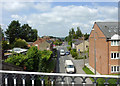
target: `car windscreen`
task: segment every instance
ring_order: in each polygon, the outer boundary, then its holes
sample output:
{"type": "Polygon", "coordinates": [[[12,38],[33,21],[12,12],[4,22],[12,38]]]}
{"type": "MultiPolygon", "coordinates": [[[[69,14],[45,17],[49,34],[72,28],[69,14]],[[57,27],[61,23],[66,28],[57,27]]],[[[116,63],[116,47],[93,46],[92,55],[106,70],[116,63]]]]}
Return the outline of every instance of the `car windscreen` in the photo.
{"type": "Polygon", "coordinates": [[[74,68],[74,66],[72,65],[67,65],[67,68],[74,68]]]}

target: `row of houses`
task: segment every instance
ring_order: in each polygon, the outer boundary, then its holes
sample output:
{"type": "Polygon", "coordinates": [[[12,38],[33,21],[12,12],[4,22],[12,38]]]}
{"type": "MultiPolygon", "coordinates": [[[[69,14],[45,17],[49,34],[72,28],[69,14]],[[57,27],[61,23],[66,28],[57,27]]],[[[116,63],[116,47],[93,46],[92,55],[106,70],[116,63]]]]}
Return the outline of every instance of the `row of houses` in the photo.
{"type": "Polygon", "coordinates": [[[95,64],[96,66],[96,71],[101,74],[113,74],[120,73],[120,27],[118,22],[95,22],[89,37],[89,64],[94,70],[95,68],[95,64]]]}

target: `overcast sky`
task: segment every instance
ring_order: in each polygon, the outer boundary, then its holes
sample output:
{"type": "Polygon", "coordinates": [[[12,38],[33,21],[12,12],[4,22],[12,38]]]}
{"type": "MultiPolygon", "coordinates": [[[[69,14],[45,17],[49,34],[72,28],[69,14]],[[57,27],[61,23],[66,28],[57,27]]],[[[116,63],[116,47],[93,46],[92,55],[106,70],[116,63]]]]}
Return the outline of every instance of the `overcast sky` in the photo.
{"type": "Polygon", "coordinates": [[[38,30],[38,35],[40,36],[47,35],[64,37],[68,35],[69,31],[72,27],[76,29],[76,27],[80,27],[83,33],[90,33],[91,30],[94,23],[95,22],[105,22],[105,21],[109,22],[113,22],[118,20],[118,3],[116,2],[110,2],[112,3],[104,2],[102,3],[98,2],[96,3],[90,2],[52,2],[13,2],[11,3],[5,2],[2,5],[2,16],[0,16],[1,19],[2,17],[2,21],[1,25],[5,32],[5,30],[12,20],[19,20],[21,24],[23,24],[27,23],[33,28],[38,30]]]}

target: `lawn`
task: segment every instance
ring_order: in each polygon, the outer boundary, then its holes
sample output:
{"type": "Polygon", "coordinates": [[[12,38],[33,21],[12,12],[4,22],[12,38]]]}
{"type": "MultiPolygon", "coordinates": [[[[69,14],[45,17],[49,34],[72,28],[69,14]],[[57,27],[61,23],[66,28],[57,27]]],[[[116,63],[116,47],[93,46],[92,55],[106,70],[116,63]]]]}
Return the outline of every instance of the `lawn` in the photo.
{"type": "MultiPolygon", "coordinates": [[[[105,80],[102,78],[101,78],[97,79],[97,81],[98,85],[96,86],[104,86],[105,80]]],[[[85,67],[82,68],[85,73],[88,74],[93,74],[94,76],[94,74],[90,69],[85,66],[85,67]]],[[[116,86],[116,80],[114,79],[110,79],[108,80],[109,86],[116,86]]],[[[94,81],[94,79],[90,78],[93,83],[94,81]]]]}

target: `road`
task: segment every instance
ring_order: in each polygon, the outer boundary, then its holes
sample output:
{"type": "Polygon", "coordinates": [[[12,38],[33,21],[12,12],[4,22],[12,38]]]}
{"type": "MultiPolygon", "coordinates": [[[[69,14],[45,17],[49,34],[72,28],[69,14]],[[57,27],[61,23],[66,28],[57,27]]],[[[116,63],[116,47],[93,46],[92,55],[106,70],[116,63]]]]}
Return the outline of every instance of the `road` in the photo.
{"type": "MultiPolygon", "coordinates": [[[[67,60],[72,60],[74,65],[76,69],[76,74],[85,74],[83,70],[82,69],[84,65],[83,62],[83,60],[74,60],[71,55],[60,56],[60,52],[59,54],[60,49],[65,49],[63,50],[67,51],[67,48],[68,44],[67,46],[66,42],[64,46],[61,46],[57,47],[58,53],[57,64],[58,62],[57,67],[57,72],[60,73],[66,73],[65,68],[65,63],[64,65],[66,59],[67,60]]],[[[65,80],[64,84],[66,84],[66,86],[72,86],[70,84],[72,80],[70,79],[72,78],[66,77],[65,80]]],[[[82,84],[82,80],[80,78],[76,78],[75,80],[75,84],[82,84]]],[[[92,83],[89,78],[87,81],[87,83],[91,84],[92,83]]],[[[61,81],[59,78],[58,81],[61,81]]],[[[86,61],[87,63],[87,60],[86,61]]]]}

